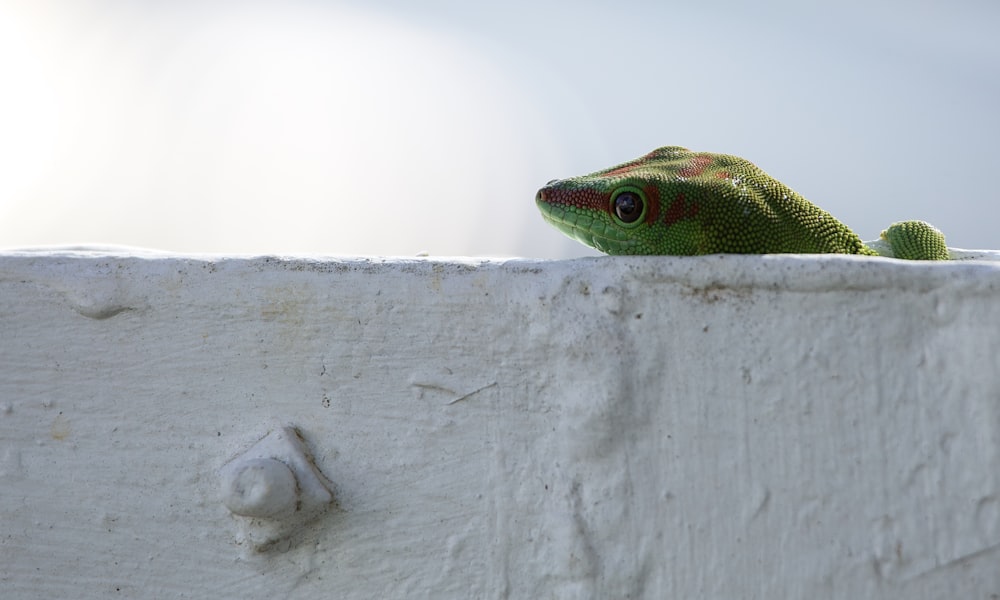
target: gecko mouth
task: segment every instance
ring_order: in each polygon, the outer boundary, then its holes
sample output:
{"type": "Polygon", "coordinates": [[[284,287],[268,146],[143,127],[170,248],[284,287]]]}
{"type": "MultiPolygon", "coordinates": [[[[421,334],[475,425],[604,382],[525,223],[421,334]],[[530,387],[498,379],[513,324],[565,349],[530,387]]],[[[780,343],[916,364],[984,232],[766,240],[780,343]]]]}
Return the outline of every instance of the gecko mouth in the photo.
{"type": "Polygon", "coordinates": [[[576,241],[608,254],[628,254],[628,248],[636,244],[635,240],[626,239],[621,232],[601,221],[562,206],[546,201],[542,190],[536,196],[536,202],[544,220],[568,237],[576,241]]]}

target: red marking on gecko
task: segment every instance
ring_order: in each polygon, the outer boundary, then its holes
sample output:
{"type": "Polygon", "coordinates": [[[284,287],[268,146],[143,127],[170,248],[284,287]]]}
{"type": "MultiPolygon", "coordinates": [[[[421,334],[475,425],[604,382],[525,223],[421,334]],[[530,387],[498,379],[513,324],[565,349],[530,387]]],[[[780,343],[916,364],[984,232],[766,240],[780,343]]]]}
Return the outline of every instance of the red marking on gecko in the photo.
{"type": "Polygon", "coordinates": [[[681,220],[691,218],[697,215],[699,208],[698,204],[688,204],[684,193],[679,193],[663,216],[663,223],[668,227],[681,220]]]}
{"type": "Polygon", "coordinates": [[[715,174],[716,179],[717,178],[722,179],[728,179],[730,178],[730,174],[726,171],[720,171],[715,174]]]}
{"type": "Polygon", "coordinates": [[[622,175],[634,170],[637,168],[647,166],[650,161],[659,157],[657,151],[653,151],[638,159],[637,159],[601,174],[604,176],[613,176],[622,175]]]}
{"type": "Polygon", "coordinates": [[[632,164],[624,165],[617,168],[608,172],[603,174],[603,176],[615,176],[624,174],[629,172],[633,170],[639,166],[638,162],[632,164]]]}
{"type": "Polygon", "coordinates": [[[700,175],[710,166],[714,159],[710,156],[701,155],[693,158],[690,164],[682,168],[678,171],[678,175],[686,178],[691,177],[696,177],[700,175]]]}
{"type": "Polygon", "coordinates": [[[540,199],[549,204],[597,211],[602,210],[607,210],[610,200],[609,195],[591,190],[567,190],[544,188],[539,192],[540,199]]]}
{"type": "Polygon", "coordinates": [[[648,205],[645,223],[650,225],[656,222],[659,216],[660,202],[660,194],[659,189],[657,186],[650,184],[643,188],[648,205]]]}

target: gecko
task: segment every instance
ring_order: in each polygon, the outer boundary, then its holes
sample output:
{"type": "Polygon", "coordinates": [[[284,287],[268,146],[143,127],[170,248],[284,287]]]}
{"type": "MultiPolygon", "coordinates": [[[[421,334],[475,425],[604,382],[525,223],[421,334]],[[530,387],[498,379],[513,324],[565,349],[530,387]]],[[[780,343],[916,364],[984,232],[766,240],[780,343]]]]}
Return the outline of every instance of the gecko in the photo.
{"type": "Polygon", "coordinates": [[[784,253],[840,253],[922,260],[946,260],[950,257],[942,232],[924,221],[905,221],[893,224],[882,233],[880,242],[866,244],[848,227],[747,160],[733,155],[691,151],[680,146],[662,147],[631,161],[586,175],[551,181],[536,193],[536,203],[544,219],[567,236],[609,255],[694,255],[724,253],[753,254],[784,253]]]}

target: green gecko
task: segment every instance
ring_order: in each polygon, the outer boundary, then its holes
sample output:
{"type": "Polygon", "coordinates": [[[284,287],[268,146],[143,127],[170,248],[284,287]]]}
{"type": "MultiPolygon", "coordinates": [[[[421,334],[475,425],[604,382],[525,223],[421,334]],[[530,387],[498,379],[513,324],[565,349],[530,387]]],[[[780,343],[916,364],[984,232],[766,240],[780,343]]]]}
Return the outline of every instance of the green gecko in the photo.
{"type": "Polygon", "coordinates": [[[536,202],[545,220],[570,237],[607,254],[646,254],[691,255],[722,253],[842,253],[924,260],[945,260],[950,257],[942,233],[925,221],[897,222],[881,233],[883,242],[868,246],[848,227],[745,159],[730,155],[690,151],[681,147],[663,147],[634,160],[584,176],[551,181],[536,194],[536,202]]]}

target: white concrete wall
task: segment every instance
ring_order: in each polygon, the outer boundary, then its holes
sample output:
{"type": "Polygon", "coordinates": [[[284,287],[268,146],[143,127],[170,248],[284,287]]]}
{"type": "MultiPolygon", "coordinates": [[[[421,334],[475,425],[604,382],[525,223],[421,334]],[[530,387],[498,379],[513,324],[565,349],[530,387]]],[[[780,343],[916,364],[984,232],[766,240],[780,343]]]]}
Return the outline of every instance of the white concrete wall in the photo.
{"type": "Polygon", "coordinates": [[[929,264],[837,256],[797,257],[602,258],[560,262],[523,261],[236,259],[63,253],[11,253],[0,257],[0,597],[20,598],[996,598],[1000,591],[1000,264],[929,264]],[[257,453],[293,453],[294,431],[296,427],[336,499],[312,512],[259,520],[231,514],[219,471],[270,432],[292,433],[257,453]]]}

